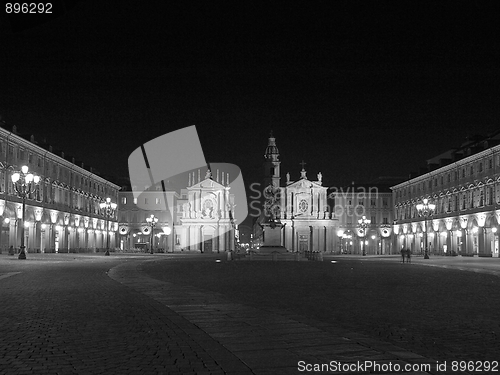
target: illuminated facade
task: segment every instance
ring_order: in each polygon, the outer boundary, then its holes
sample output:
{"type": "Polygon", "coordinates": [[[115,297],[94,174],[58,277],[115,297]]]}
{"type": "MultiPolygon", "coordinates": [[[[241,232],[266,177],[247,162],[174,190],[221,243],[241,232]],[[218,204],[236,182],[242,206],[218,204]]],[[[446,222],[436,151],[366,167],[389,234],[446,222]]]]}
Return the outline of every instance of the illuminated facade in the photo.
{"type": "Polygon", "coordinates": [[[336,232],[338,240],[335,252],[345,254],[362,254],[363,250],[368,255],[382,255],[394,253],[392,242],[392,225],[393,221],[392,200],[392,193],[388,185],[375,182],[373,184],[359,185],[353,185],[339,188],[333,187],[329,189],[329,201],[333,212],[338,221],[336,232]],[[364,217],[371,222],[363,229],[358,222],[364,217]]]}
{"type": "Polygon", "coordinates": [[[227,173],[217,171],[214,179],[208,169],[191,172],[185,175],[185,187],[177,190],[170,190],[168,181],[142,193],[138,198],[134,198],[133,191],[120,191],[119,196],[119,219],[120,247],[125,250],[142,250],[149,247],[149,242],[151,233],[146,223],[146,218],[153,214],[159,220],[153,234],[155,251],[170,252],[190,251],[203,252],[221,252],[235,249],[235,223],[232,219],[234,210],[234,195],[230,194],[229,177],[227,173]]]}
{"type": "Polygon", "coordinates": [[[327,187],[322,186],[322,174],[318,172],[316,181],[309,180],[303,162],[299,180],[295,181],[290,180],[290,174],[286,173],[286,186],[280,186],[281,175],[280,170],[279,152],[274,137],[270,135],[264,157],[264,186],[263,193],[266,200],[275,202],[272,207],[265,207],[259,218],[254,225],[254,241],[260,245],[263,243],[263,232],[261,223],[265,222],[267,212],[273,211],[275,216],[283,225],[281,231],[281,246],[285,247],[289,252],[304,252],[308,251],[333,253],[336,247],[336,234],[337,219],[329,209],[327,202],[327,187]],[[267,199],[273,195],[273,199],[267,199]]]}
{"type": "Polygon", "coordinates": [[[427,241],[429,254],[495,257],[499,257],[498,234],[500,219],[500,137],[499,132],[484,138],[469,141],[457,149],[451,150],[428,161],[430,171],[392,187],[395,213],[394,232],[394,241],[396,249],[409,248],[415,253],[420,254],[425,250],[425,220],[418,216],[416,205],[426,198],[436,206],[432,216],[427,219],[428,232],[427,241]]]}
{"type": "MultiPolygon", "coordinates": [[[[63,152],[53,150],[51,146],[37,144],[33,136],[29,137],[21,136],[14,125],[10,131],[0,127],[0,217],[1,221],[0,240],[0,247],[4,252],[10,248],[17,249],[20,245],[22,213],[22,201],[14,191],[11,175],[26,164],[31,172],[41,177],[37,192],[26,199],[25,224],[25,244],[27,252],[93,252],[106,247],[106,218],[99,206],[108,196],[112,202],[117,202],[119,186],[95,174],[91,168],[85,169],[82,163],[76,163],[74,158],[66,158],[63,152]]],[[[109,221],[110,249],[114,248],[118,221],[113,216],[109,221]]]]}

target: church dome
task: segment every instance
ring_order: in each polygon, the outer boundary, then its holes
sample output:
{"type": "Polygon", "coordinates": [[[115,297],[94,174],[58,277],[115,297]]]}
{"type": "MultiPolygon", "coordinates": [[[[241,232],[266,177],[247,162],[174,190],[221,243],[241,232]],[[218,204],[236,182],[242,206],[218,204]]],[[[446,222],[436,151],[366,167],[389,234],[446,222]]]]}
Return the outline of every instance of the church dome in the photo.
{"type": "Polygon", "coordinates": [[[264,157],[267,158],[271,158],[273,154],[274,155],[279,155],[279,151],[276,145],[275,139],[272,134],[272,131],[268,140],[268,145],[266,149],[264,157]]]}

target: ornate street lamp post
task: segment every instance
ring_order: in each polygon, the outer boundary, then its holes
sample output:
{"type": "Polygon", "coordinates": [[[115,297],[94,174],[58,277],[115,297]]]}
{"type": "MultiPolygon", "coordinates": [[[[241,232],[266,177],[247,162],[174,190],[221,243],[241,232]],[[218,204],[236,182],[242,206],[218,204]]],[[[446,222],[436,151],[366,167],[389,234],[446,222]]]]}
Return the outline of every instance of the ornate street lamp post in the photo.
{"type": "Polygon", "coordinates": [[[367,255],[366,254],[366,244],[364,238],[365,240],[366,232],[366,228],[371,224],[371,220],[365,218],[367,217],[363,216],[362,217],[362,218],[358,220],[359,225],[358,225],[362,232],[363,241],[363,256],[367,255]]]}
{"type": "Polygon", "coordinates": [[[109,219],[114,216],[115,211],[117,207],[117,204],[111,202],[111,198],[107,197],[105,202],[100,203],[100,207],[104,214],[106,218],[106,231],[107,244],[106,249],[105,256],[109,256],[110,255],[109,248],[109,239],[110,235],[109,224],[109,219]]]}
{"type": "Polygon", "coordinates": [[[28,166],[24,166],[21,168],[21,172],[17,172],[11,175],[11,177],[14,187],[16,193],[18,197],[22,199],[22,214],[21,237],[21,242],[20,251],[18,259],[26,259],[25,246],[24,239],[25,233],[25,205],[26,197],[36,192],[37,187],[41,177],[28,173],[28,166]]]}
{"type": "Polygon", "coordinates": [[[156,218],[152,213],[150,217],[146,218],[146,220],[148,224],[151,228],[150,232],[150,253],[152,254],[154,253],[153,248],[153,242],[154,228],[157,222],[158,222],[158,218],[156,218]]]}
{"type": "Polygon", "coordinates": [[[435,204],[429,203],[429,199],[423,199],[423,203],[417,204],[416,207],[419,216],[424,218],[425,234],[425,248],[424,259],[429,259],[428,250],[428,241],[427,236],[428,232],[427,219],[433,215],[435,208],[435,204]]]}

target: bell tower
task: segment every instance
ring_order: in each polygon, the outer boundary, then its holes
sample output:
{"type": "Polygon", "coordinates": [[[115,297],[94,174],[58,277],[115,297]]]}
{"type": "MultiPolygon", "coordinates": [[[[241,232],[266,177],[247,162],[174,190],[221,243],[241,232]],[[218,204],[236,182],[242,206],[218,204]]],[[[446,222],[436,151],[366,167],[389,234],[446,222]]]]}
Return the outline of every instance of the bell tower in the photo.
{"type": "Polygon", "coordinates": [[[275,187],[280,187],[280,170],[279,151],[276,145],[276,141],[271,130],[268,140],[268,145],[265,151],[264,158],[265,158],[264,165],[264,187],[271,185],[275,187]]]}

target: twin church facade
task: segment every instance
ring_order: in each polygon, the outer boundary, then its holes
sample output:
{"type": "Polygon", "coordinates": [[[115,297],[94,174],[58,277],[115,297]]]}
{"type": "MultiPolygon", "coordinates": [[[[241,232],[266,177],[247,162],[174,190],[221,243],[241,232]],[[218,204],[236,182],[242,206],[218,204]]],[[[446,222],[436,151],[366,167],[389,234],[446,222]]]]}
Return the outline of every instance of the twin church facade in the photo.
{"type": "MultiPolygon", "coordinates": [[[[363,248],[367,254],[391,254],[391,226],[390,191],[367,190],[363,187],[332,188],[324,186],[321,172],[316,174],[316,180],[309,179],[303,163],[299,179],[292,181],[288,172],[282,184],[280,156],[275,137],[270,135],[264,156],[263,195],[268,203],[271,196],[274,205],[263,202],[264,209],[260,213],[271,212],[281,223],[281,245],[291,252],[303,252],[308,251],[334,253],[361,254],[363,248]],[[361,229],[358,222],[364,216],[371,219],[370,227],[361,229]]],[[[120,247],[125,250],[152,248],[167,252],[191,251],[202,252],[218,252],[238,249],[243,245],[240,241],[238,227],[242,223],[235,220],[237,207],[235,193],[231,188],[229,173],[221,170],[212,171],[207,169],[187,173],[184,177],[186,187],[175,190],[168,188],[168,181],[154,189],[143,192],[139,197],[134,197],[132,189],[120,191],[119,212],[120,247]],[[153,214],[158,218],[151,241],[151,229],[145,220],[153,214]]],[[[253,230],[251,243],[245,245],[257,251],[265,238],[260,223],[266,219],[265,214],[254,218],[251,211],[248,220],[252,220],[253,230]]]]}

